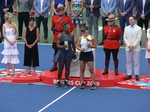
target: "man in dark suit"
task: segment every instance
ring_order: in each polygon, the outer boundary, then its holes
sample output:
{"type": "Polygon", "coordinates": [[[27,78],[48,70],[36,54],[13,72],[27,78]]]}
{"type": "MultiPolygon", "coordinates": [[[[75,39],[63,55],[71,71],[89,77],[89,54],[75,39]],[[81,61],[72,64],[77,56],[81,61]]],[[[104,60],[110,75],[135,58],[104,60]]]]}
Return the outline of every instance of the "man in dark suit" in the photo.
{"type": "Polygon", "coordinates": [[[100,14],[100,4],[101,0],[85,0],[85,4],[84,5],[86,9],[86,14],[88,25],[89,34],[92,35],[92,23],[94,26],[94,36],[97,40],[98,42],[98,22],[100,14]]]}
{"type": "Polygon", "coordinates": [[[121,37],[120,42],[121,46],[123,43],[123,37],[125,25],[126,22],[126,25],[129,25],[129,17],[133,16],[132,11],[132,10],[134,6],[134,0],[118,0],[117,2],[117,6],[119,15],[119,19],[120,25],[122,32],[122,39],[121,37]]]}
{"type": "Polygon", "coordinates": [[[10,12],[12,13],[13,11],[12,6],[14,2],[13,0],[0,0],[0,26],[1,38],[3,38],[2,31],[2,26],[5,22],[4,15],[5,13],[10,12]]]}
{"type": "Polygon", "coordinates": [[[148,26],[148,22],[150,18],[150,0],[137,0],[137,5],[136,3],[137,8],[136,6],[137,10],[137,17],[136,15],[137,19],[137,22],[140,27],[143,28],[143,23],[145,26],[145,30],[147,30],[148,26]]]}

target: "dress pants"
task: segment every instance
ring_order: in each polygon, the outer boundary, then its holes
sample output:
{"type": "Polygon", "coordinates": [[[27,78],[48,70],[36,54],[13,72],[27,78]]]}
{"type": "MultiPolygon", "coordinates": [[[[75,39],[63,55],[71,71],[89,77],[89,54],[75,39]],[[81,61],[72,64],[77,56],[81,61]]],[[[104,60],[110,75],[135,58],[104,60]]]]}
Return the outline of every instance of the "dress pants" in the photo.
{"type": "Polygon", "coordinates": [[[48,25],[47,27],[48,22],[48,18],[44,18],[43,16],[38,16],[40,17],[36,17],[36,26],[40,29],[41,22],[42,22],[44,29],[44,38],[47,39],[48,37],[48,25]]]}
{"type": "Polygon", "coordinates": [[[105,40],[104,35],[104,26],[108,25],[108,21],[105,20],[109,18],[107,17],[102,17],[102,27],[103,25],[102,34],[102,42],[105,40]]]}
{"type": "Polygon", "coordinates": [[[92,14],[91,12],[89,16],[87,16],[88,28],[89,34],[92,35],[92,25],[94,25],[94,35],[93,35],[96,39],[97,41],[98,39],[98,23],[99,17],[94,16],[93,12],[92,14]]]}
{"type": "Polygon", "coordinates": [[[119,19],[120,25],[122,32],[122,36],[120,40],[122,42],[123,42],[123,38],[125,25],[125,22],[128,27],[129,23],[129,17],[126,17],[128,16],[122,17],[120,15],[119,19]]]}
{"type": "Polygon", "coordinates": [[[1,38],[3,38],[2,27],[5,22],[4,15],[4,13],[1,13],[0,16],[0,26],[1,38]]]}
{"type": "Polygon", "coordinates": [[[148,22],[149,20],[144,19],[144,20],[140,18],[137,22],[138,23],[138,27],[139,25],[142,29],[143,27],[143,23],[145,26],[145,31],[147,31],[148,27],[148,22]]]}
{"type": "Polygon", "coordinates": [[[23,37],[22,36],[23,23],[24,21],[25,27],[28,27],[29,23],[29,12],[19,12],[18,15],[18,21],[19,27],[18,25],[19,33],[19,37],[23,37]]]}
{"type": "Polygon", "coordinates": [[[139,75],[140,69],[140,51],[126,51],[126,63],[127,75],[132,75],[132,58],[134,62],[134,71],[135,75],[139,75]]]}

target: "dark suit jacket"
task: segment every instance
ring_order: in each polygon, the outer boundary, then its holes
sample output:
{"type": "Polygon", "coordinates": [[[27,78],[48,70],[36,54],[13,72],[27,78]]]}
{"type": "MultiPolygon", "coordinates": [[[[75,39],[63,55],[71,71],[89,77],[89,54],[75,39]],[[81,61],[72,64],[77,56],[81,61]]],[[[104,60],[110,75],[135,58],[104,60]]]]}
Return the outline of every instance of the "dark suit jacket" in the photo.
{"type": "Polygon", "coordinates": [[[5,7],[5,0],[0,0],[0,13],[4,13],[3,10],[4,8],[9,8],[8,12],[13,12],[13,10],[12,6],[14,2],[14,0],[7,0],[7,6],[5,7]]]}
{"type": "MultiPolygon", "coordinates": [[[[150,19],[150,0],[146,0],[145,6],[144,9],[145,19],[148,20],[150,19]]],[[[137,10],[137,17],[136,15],[138,21],[140,18],[140,14],[141,16],[143,8],[143,4],[142,0],[137,0],[137,5],[136,3],[137,8],[136,6],[137,10]]]]}
{"type": "Polygon", "coordinates": [[[133,15],[132,12],[132,10],[134,6],[134,0],[126,0],[125,7],[124,4],[124,0],[117,0],[117,6],[119,14],[122,14],[120,13],[126,12],[127,13],[126,16],[129,17],[133,15]]]}
{"type": "MultiPolygon", "coordinates": [[[[94,16],[99,17],[100,15],[100,6],[101,0],[94,0],[93,5],[94,6],[93,11],[94,16]]],[[[85,5],[86,11],[86,16],[89,16],[90,12],[90,10],[91,0],[85,0],[84,7],[85,5]]]]}

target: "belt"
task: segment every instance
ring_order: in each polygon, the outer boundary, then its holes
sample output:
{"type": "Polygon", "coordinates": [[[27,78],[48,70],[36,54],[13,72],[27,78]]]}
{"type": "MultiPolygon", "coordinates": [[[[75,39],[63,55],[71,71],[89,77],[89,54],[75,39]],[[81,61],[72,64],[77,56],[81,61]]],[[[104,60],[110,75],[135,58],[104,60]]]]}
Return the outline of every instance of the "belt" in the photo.
{"type": "Polygon", "coordinates": [[[63,30],[55,30],[54,28],[54,31],[59,32],[63,32],[63,30]]]}
{"type": "Polygon", "coordinates": [[[118,40],[118,38],[107,38],[105,39],[112,40],[118,40]]]}

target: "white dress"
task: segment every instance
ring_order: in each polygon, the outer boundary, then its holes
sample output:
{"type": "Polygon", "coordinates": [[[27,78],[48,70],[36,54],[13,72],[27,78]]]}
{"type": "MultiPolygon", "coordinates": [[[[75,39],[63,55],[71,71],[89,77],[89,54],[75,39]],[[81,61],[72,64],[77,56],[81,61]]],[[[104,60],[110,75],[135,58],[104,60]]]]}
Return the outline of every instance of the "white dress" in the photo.
{"type": "MultiPolygon", "coordinates": [[[[148,45],[149,50],[150,48],[150,28],[147,29],[147,33],[148,45]]],[[[149,52],[146,50],[145,58],[150,58],[150,52],[149,52]]]]}
{"type": "MultiPolygon", "coordinates": [[[[20,62],[18,58],[18,54],[19,54],[17,47],[17,41],[12,47],[9,42],[5,39],[4,42],[4,50],[0,53],[4,55],[3,59],[2,59],[1,63],[8,64],[6,63],[15,64],[21,63],[20,62]]],[[[14,41],[15,39],[15,34],[12,28],[7,28],[6,24],[4,24],[4,25],[6,29],[6,36],[10,41],[14,41]]]]}

